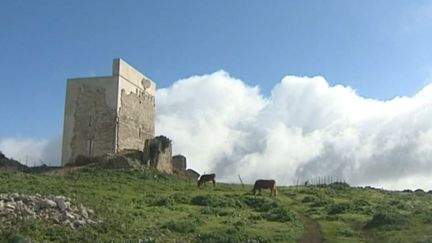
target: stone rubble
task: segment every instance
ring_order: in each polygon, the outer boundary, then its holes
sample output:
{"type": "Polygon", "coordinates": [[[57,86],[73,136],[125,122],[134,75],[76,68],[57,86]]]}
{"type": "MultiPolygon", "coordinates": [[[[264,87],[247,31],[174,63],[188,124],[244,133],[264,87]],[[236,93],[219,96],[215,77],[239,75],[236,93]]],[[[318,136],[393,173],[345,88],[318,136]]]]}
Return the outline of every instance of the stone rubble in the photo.
{"type": "Polygon", "coordinates": [[[12,193],[8,194],[0,194],[0,225],[13,222],[16,220],[22,220],[31,219],[46,220],[53,223],[70,227],[74,229],[87,224],[94,224],[102,222],[99,220],[95,221],[94,211],[85,207],[81,204],[75,205],[71,199],[63,196],[48,196],[44,197],[39,194],[31,195],[16,193],[12,193]]]}

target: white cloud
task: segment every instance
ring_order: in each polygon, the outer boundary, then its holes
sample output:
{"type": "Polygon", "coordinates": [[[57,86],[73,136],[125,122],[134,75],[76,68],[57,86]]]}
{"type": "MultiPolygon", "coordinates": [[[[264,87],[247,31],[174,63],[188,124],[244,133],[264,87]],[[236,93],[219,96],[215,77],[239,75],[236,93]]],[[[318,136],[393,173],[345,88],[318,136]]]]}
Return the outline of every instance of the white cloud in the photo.
{"type": "Polygon", "coordinates": [[[274,87],[269,98],[261,96],[257,87],[250,87],[239,80],[231,77],[225,72],[220,71],[209,75],[197,76],[178,81],[168,88],[159,90],[157,96],[157,133],[166,135],[173,139],[175,152],[187,155],[189,166],[201,172],[215,171],[220,179],[227,181],[236,181],[239,173],[248,183],[260,178],[276,178],[280,184],[291,184],[299,178],[303,180],[319,176],[331,176],[335,178],[342,178],[354,185],[382,185],[392,189],[417,186],[426,189],[432,189],[424,178],[432,172],[432,122],[432,85],[428,85],[413,97],[399,97],[385,101],[364,98],[360,96],[351,88],[338,85],[331,87],[323,77],[303,77],[287,76],[274,87]]]}
{"type": "Polygon", "coordinates": [[[197,76],[178,81],[167,89],[159,89],[157,95],[157,116],[156,125],[157,133],[167,135],[173,140],[174,150],[188,155],[190,161],[195,161],[194,168],[200,171],[209,170],[209,159],[213,161],[223,161],[224,156],[238,153],[234,150],[242,148],[235,145],[239,141],[244,141],[249,132],[248,127],[254,120],[254,116],[264,107],[265,101],[259,94],[258,87],[249,87],[239,80],[232,78],[226,72],[220,71],[211,75],[197,76]]]}
{"type": "MultiPolygon", "coordinates": [[[[368,185],[390,189],[421,188],[428,190],[432,189],[432,121],[432,85],[428,85],[412,97],[399,97],[384,101],[361,97],[351,88],[338,85],[330,87],[324,77],[304,77],[286,76],[273,89],[269,97],[262,96],[258,87],[252,87],[222,71],[208,75],[196,76],[177,81],[170,87],[157,90],[157,104],[156,133],[165,135],[173,140],[174,152],[184,154],[188,160],[188,167],[195,169],[199,172],[216,172],[219,180],[237,182],[237,175],[241,175],[244,181],[250,183],[259,178],[275,178],[279,184],[291,185],[298,180],[302,181],[319,176],[330,176],[334,178],[342,178],[352,185],[368,185]]],[[[9,138],[0,140],[0,148],[6,155],[31,165],[43,163],[59,166],[61,146],[60,137],[51,139],[9,138]]]]}
{"type": "Polygon", "coordinates": [[[49,165],[59,165],[61,148],[60,145],[60,136],[55,138],[47,139],[40,139],[38,140],[30,138],[10,138],[0,139],[0,150],[8,157],[17,160],[23,164],[30,166],[37,166],[43,163],[49,165]]]}

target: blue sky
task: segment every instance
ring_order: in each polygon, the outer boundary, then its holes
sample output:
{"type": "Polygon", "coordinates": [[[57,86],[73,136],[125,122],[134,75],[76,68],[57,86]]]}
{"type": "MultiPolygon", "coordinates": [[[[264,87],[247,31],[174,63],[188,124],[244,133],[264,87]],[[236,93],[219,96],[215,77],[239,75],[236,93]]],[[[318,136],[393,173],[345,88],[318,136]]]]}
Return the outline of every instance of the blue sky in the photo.
{"type": "Polygon", "coordinates": [[[258,85],[265,96],[286,75],[312,76],[321,75],[332,85],[339,84],[350,86],[361,96],[379,99],[413,95],[430,81],[432,76],[432,53],[429,48],[432,41],[432,4],[427,1],[252,1],[45,1],[29,1],[3,0],[0,4],[0,63],[2,74],[0,78],[0,113],[2,117],[0,124],[0,138],[11,137],[23,137],[44,138],[61,134],[62,130],[66,79],[72,77],[110,74],[112,58],[121,57],[157,82],[159,87],[167,87],[179,79],[213,72],[222,69],[252,86],[258,85]]]}

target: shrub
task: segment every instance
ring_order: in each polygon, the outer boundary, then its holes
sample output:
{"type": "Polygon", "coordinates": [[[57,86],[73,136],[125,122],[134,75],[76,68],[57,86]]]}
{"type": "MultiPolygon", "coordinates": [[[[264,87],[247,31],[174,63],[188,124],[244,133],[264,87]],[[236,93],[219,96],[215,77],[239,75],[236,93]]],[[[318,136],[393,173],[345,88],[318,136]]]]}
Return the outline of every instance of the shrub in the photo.
{"type": "Polygon", "coordinates": [[[341,220],[340,216],[334,215],[327,215],[325,218],[326,220],[331,221],[336,221],[341,220]]]}
{"type": "Polygon", "coordinates": [[[425,212],[425,213],[422,217],[424,223],[431,224],[432,222],[432,212],[428,211],[429,212],[425,212]]]}
{"type": "Polygon", "coordinates": [[[162,228],[165,228],[175,232],[182,233],[191,233],[195,232],[196,228],[196,226],[194,223],[194,222],[183,220],[179,220],[181,221],[170,221],[162,226],[162,228]]]}
{"type": "Polygon", "coordinates": [[[258,220],[262,220],[263,218],[262,214],[256,213],[258,214],[251,214],[248,218],[251,220],[257,221],[258,220]]]}
{"type": "Polygon", "coordinates": [[[191,199],[189,195],[182,193],[176,193],[172,195],[169,198],[173,200],[174,202],[178,203],[187,204],[189,203],[191,199]]]}
{"type": "Polygon", "coordinates": [[[288,210],[284,208],[280,207],[272,209],[271,210],[263,215],[266,220],[271,221],[280,222],[284,222],[291,221],[295,219],[295,214],[288,210]]]}
{"type": "Polygon", "coordinates": [[[314,196],[308,196],[304,197],[301,201],[303,203],[311,203],[320,201],[320,199],[318,197],[314,196]]]}
{"type": "Polygon", "coordinates": [[[374,214],[371,220],[369,220],[365,226],[366,229],[369,229],[384,226],[389,226],[402,225],[406,223],[407,221],[406,217],[402,215],[394,213],[384,212],[379,212],[375,214],[374,214]]]}
{"type": "Polygon", "coordinates": [[[20,235],[16,235],[10,239],[9,242],[14,243],[22,243],[33,242],[30,237],[20,235]]]}
{"type": "Polygon", "coordinates": [[[421,189],[416,189],[415,192],[416,193],[422,194],[426,192],[425,191],[421,189]]]}
{"type": "Polygon", "coordinates": [[[251,196],[244,196],[242,199],[245,204],[250,207],[260,212],[269,211],[270,209],[277,208],[278,206],[278,204],[274,201],[268,198],[251,196]]]}
{"type": "Polygon", "coordinates": [[[218,207],[204,207],[201,211],[202,214],[212,215],[223,216],[230,216],[235,214],[236,213],[232,210],[222,208],[218,207]]]}
{"type": "Polygon", "coordinates": [[[270,242],[260,236],[255,236],[253,237],[238,233],[234,234],[233,233],[232,231],[229,231],[225,233],[220,233],[214,232],[210,233],[200,234],[196,236],[196,241],[199,242],[213,243],[226,242],[242,242],[257,243],[261,243],[270,242]]]}
{"type": "Polygon", "coordinates": [[[150,201],[150,206],[155,206],[170,207],[174,206],[175,203],[173,199],[166,197],[159,197],[150,201]]]}
{"type": "Polygon", "coordinates": [[[331,203],[332,203],[332,201],[324,196],[320,195],[321,196],[307,196],[300,202],[305,203],[311,203],[310,206],[313,207],[322,207],[327,205],[331,203]]]}
{"type": "Polygon", "coordinates": [[[350,188],[350,185],[348,183],[342,182],[335,182],[333,183],[332,183],[328,186],[331,188],[335,189],[339,190],[337,189],[342,189],[344,190],[350,188]]]}
{"type": "Polygon", "coordinates": [[[339,230],[337,233],[342,236],[349,237],[358,237],[359,235],[359,233],[355,231],[354,231],[351,229],[342,229],[344,230],[339,230]]]}
{"type": "Polygon", "coordinates": [[[239,208],[243,207],[243,205],[238,199],[230,198],[229,197],[210,194],[206,194],[208,195],[199,195],[192,198],[191,203],[193,205],[203,206],[220,207],[226,207],[239,208]]]}
{"type": "Polygon", "coordinates": [[[356,212],[361,212],[366,213],[368,214],[372,212],[372,210],[369,202],[363,199],[354,199],[350,208],[351,209],[356,212]]]}
{"type": "Polygon", "coordinates": [[[338,214],[346,212],[350,209],[350,205],[347,203],[335,203],[337,204],[332,204],[327,207],[327,213],[331,215],[334,214],[338,214]]]}

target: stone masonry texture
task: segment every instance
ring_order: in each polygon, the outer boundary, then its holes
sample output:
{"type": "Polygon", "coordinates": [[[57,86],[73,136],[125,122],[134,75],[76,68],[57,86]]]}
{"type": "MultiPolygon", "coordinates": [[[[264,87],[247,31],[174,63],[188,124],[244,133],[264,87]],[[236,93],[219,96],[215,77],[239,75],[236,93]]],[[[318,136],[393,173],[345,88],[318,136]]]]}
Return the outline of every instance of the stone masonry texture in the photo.
{"type": "Polygon", "coordinates": [[[72,162],[80,155],[87,156],[97,156],[109,153],[115,153],[131,149],[142,150],[145,145],[145,141],[154,137],[155,103],[156,84],[134,68],[121,59],[114,59],[113,64],[112,76],[93,77],[68,79],[66,97],[62,154],[62,165],[72,162]]]}

